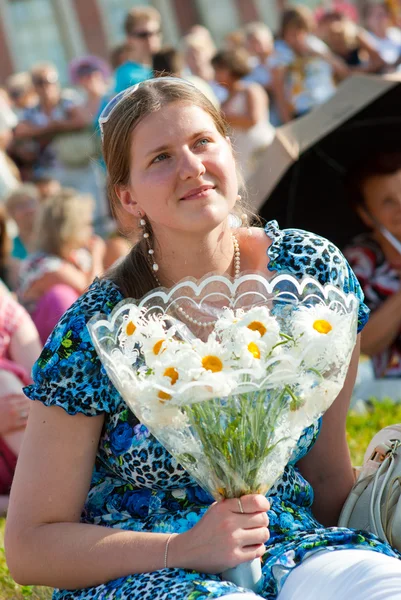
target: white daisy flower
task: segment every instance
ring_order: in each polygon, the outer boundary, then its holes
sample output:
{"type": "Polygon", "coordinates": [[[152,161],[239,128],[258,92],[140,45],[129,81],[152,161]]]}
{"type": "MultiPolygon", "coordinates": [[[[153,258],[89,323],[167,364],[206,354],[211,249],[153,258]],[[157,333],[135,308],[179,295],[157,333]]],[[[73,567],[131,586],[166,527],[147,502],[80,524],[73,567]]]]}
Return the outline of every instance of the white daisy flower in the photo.
{"type": "Polygon", "coordinates": [[[186,421],[186,416],[177,405],[169,401],[171,396],[165,392],[162,392],[155,384],[154,379],[150,377],[145,380],[132,385],[125,391],[124,398],[140,420],[147,426],[181,428],[186,421]]]}
{"type": "Polygon", "coordinates": [[[192,349],[198,357],[199,375],[201,375],[205,370],[213,374],[224,373],[230,372],[233,366],[231,351],[217,340],[215,334],[211,334],[206,342],[199,339],[194,340],[192,344],[192,349]]]}
{"type": "Polygon", "coordinates": [[[122,324],[119,331],[118,340],[124,352],[131,353],[135,347],[141,340],[143,333],[143,325],[144,327],[143,316],[144,310],[132,304],[128,314],[124,315],[122,324]]]}
{"type": "Polygon", "coordinates": [[[293,313],[292,326],[294,335],[300,339],[297,342],[296,349],[308,365],[323,369],[327,368],[338,359],[342,358],[341,353],[344,348],[349,345],[347,341],[352,332],[350,328],[351,322],[348,316],[341,313],[322,304],[318,304],[311,307],[302,306],[293,313]]]}
{"type": "Polygon", "coordinates": [[[217,321],[214,328],[217,333],[223,337],[227,337],[231,335],[235,332],[236,328],[243,317],[245,313],[243,309],[232,310],[226,306],[222,311],[221,315],[217,321]]]}
{"type": "Polygon", "coordinates": [[[174,327],[166,328],[165,322],[162,320],[149,320],[143,330],[143,334],[141,340],[141,348],[145,358],[146,364],[151,367],[166,350],[173,340],[176,331],[174,327]]]}
{"type": "Polygon", "coordinates": [[[253,332],[257,332],[261,337],[265,347],[269,349],[269,353],[277,343],[281,341],[280,334],[280,327],[275,317],[271,315],[269,309],[265,306],[257,306],[246,312],[242,318],[239,324],[240,327],[244,327],[253,332]]]}
{"type": "Polygon", "coordinates": [[[269,349],[266,345],[258,332],[250,330],[246,327],[242,327],[237,330],[237,334],[232,343],[232,351],[238,361],[236,365],[238,369],[247,369],[252,370],[252,375],[254,379],[260,379],[265,373],[265,364],[269,349]]]}

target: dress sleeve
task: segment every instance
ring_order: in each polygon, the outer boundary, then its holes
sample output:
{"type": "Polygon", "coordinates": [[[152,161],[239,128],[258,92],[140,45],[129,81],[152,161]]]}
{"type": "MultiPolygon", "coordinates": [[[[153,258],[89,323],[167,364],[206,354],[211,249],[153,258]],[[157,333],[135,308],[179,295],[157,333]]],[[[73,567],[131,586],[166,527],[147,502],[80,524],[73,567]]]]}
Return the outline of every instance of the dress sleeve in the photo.
{"type": "Polygon", "coordinates": [[[330,283],[347,293],[353,293],[359,299],[358,324],[358,334],[368,321],[370,311],[364,301],[364,295],[361,287],[352,269],[341,251],[332,243],[326,239],[310,232],[296,229],[279,230],[277,222],[273,221],[267,224],[265,230],[268,236],[273,240],[268,250],[269,262],[268,267],[269,271],[276,271],[280,273],[289,273],[300,279],[306,275],[313,277],[323,284],[330,283]]]}
{"type": "Polygon", "coordinates": [[[80,297],[64,315],[56,326],[46,343],[40,356],[33,368],[32,374],[34,383],[23,390],[29,399],[41,401],[47,406],[59,406],[71,414],[82,413],[88,416],[93,416],[104,413],[114,412],[122,399],[108,377],[92,343],[87,326],[88,322],[92,316],[98,313],[108,314],[118,302],[122,300],[122,296],[118,289],[110,282],[96,280],[87,292],[80,297]]]}

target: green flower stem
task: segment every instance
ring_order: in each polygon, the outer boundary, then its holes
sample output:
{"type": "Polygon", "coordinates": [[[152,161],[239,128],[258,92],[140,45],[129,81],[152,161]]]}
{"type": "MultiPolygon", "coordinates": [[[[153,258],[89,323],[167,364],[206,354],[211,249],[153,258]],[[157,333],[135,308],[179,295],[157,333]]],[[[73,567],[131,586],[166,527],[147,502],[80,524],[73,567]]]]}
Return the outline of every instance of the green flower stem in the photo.
{"type": "Polygon", "coordinates": [[[274,432],[277,424],[288,410],[295,397],[288,385],[281,389],[266,390],[236,394],[223,399],[215,399],[187,405],[185,410],[195,435],[200,441],[209,467],[214,489],[208,490],[217,498],[233,498],[250,493],[267,492],[261,471],[262,466],[266,471],[266,461],[269,455],[282,440],[274,442],[274,432]]]}

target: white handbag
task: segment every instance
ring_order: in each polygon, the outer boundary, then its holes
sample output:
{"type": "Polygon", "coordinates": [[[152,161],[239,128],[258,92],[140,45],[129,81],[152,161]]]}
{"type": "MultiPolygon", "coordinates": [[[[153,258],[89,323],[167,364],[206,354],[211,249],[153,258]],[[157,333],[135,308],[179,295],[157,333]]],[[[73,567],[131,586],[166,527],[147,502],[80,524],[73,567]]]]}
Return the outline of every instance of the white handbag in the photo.
{"type": "Polygon", "coordinates": [[[358,478],[345,503],[341,513],[338,526],[368,531],[374,534],[381,539],[401,551],[401,424],[396,424],[383,429],[374,436],[366,451],[364,465],[360,470],[358,478]]]}

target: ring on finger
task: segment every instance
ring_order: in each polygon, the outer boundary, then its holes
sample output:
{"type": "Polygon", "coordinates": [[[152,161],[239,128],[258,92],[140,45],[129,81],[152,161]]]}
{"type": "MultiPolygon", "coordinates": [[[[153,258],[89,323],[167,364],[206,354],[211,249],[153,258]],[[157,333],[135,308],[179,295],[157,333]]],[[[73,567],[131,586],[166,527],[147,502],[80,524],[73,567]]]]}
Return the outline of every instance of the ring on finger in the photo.
{"type": "Polygon", "coordinates": [[[238,500],[238,502],[240,513],[244,514],[244,512],[241,500],[240,498],[236,499],[238,500]]]}

